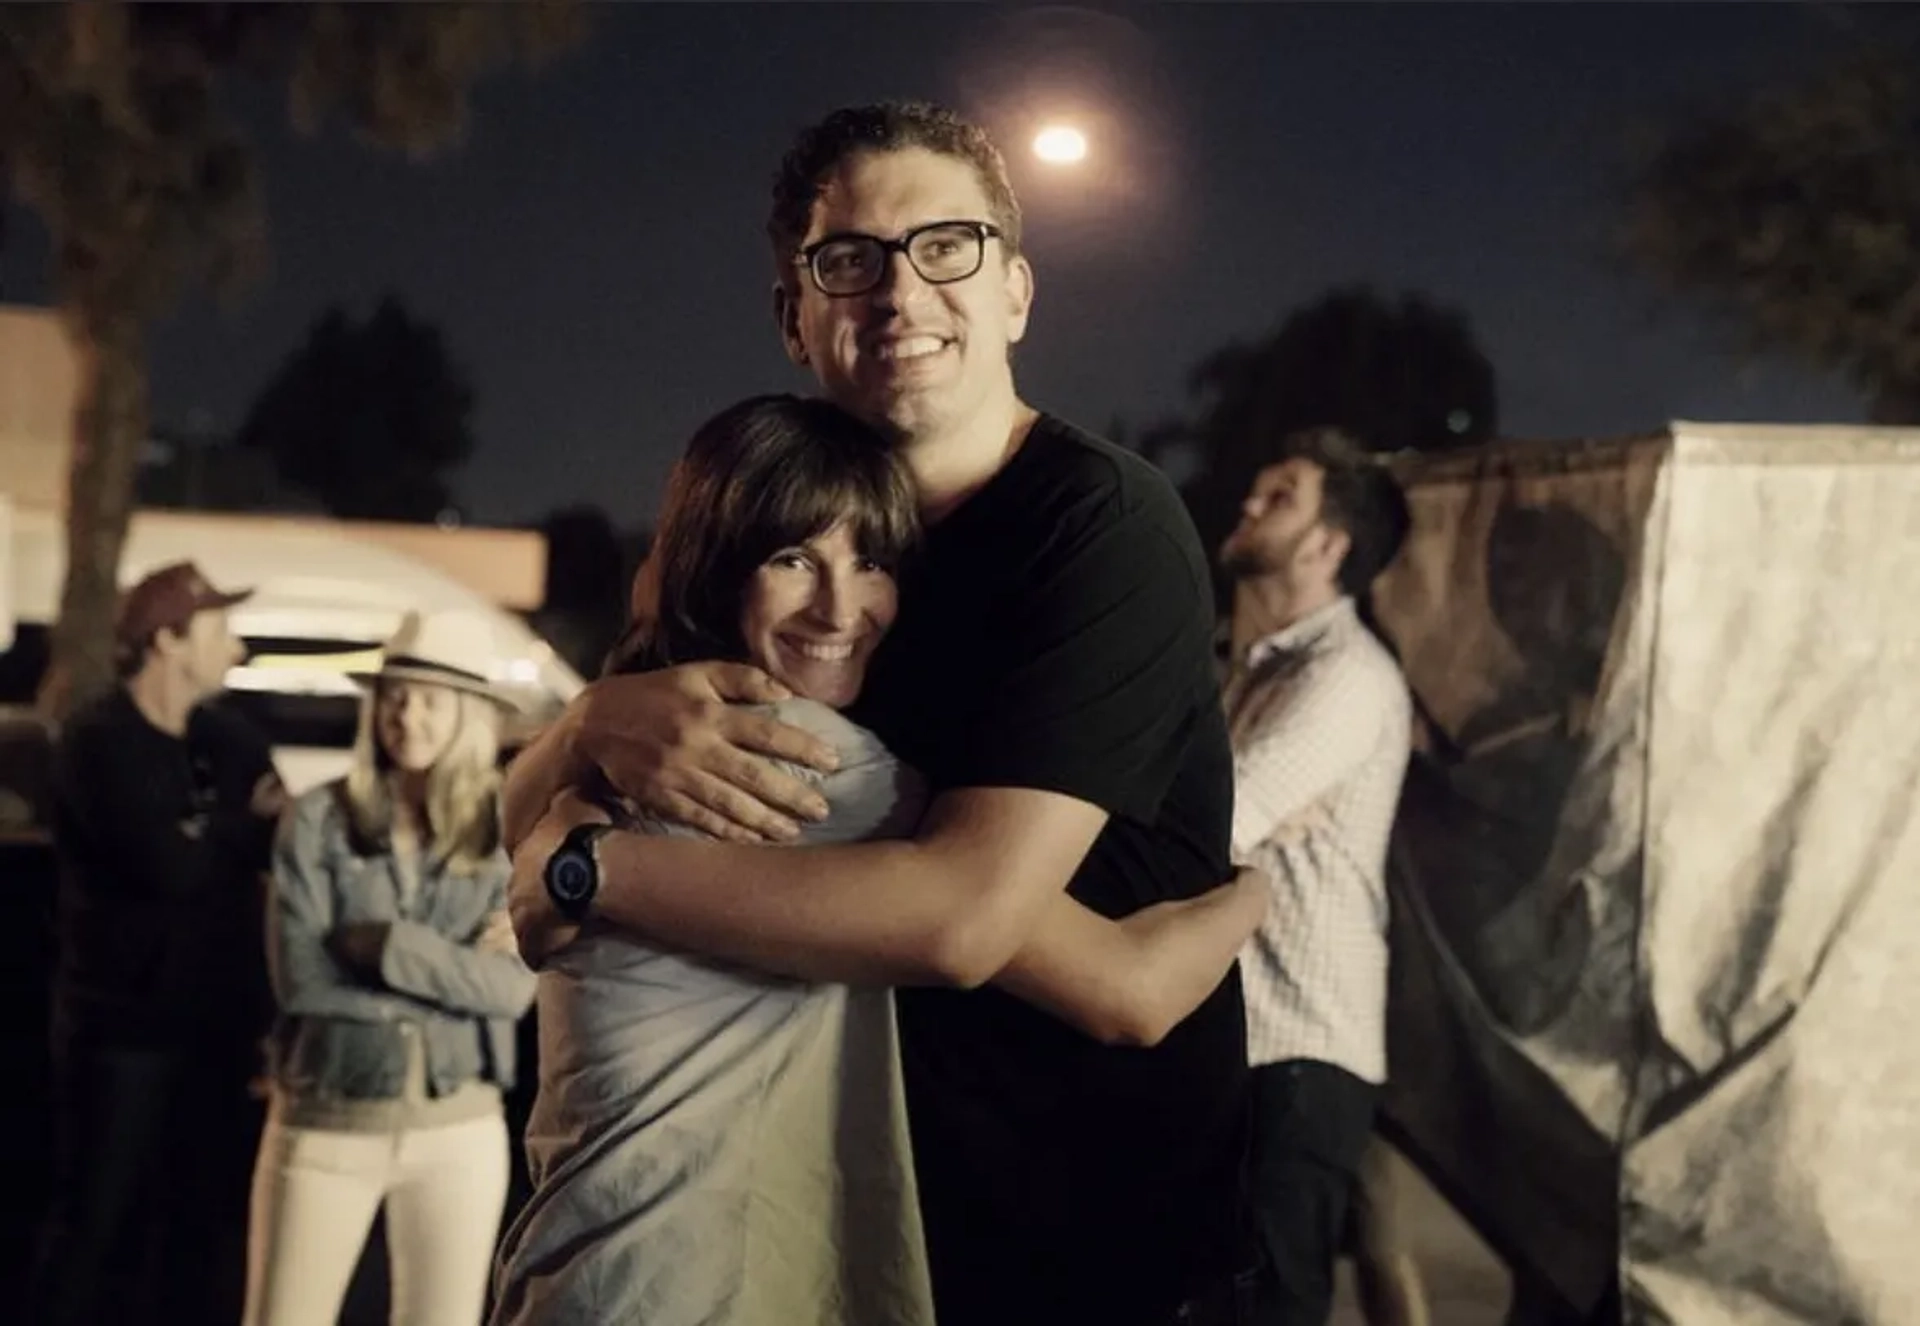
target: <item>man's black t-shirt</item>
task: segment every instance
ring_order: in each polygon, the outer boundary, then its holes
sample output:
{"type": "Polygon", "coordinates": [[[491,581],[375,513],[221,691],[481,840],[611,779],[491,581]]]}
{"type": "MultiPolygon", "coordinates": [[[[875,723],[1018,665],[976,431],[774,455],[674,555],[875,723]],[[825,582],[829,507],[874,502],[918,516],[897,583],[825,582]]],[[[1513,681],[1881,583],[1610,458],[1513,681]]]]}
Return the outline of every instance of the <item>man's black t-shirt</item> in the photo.
{"type": "Polygon", "coordinates": [[[275,823],[248,809],[254,785],[273,767],[265,738],[242,719],[209,703],[192,712],[184,738],[165,733],[144,718],[124,688],[117,688],[68,719],[55,753],[55,845],[61,868],[62,951],[57,981],[58,1030],[63,1040],[114,1045],[187,1046],[244,1054],[266,1025],[262,888],[275,823]]]}
{"type": "MultiPolygon", "coordinates": [[[[1207,565],[1189,517],[1165,477],[1136,456],[1043,416],[1002,472],[930,532],[858,712],[902,758],[926,772],[936,788],[1026,787],[1063,793],[1102,807],[1111,817],[1069,886],[1074,897],[1110,917],[1203,891],[1227,879],[1233,771],[1211,658],[1212,598],[1207,565]]],[[[1048,1015],[997,991],[901,990],[897,1000],[915,1155],[942,1326],[1085,1321],[1111,1326],[1164,1318],[1179,1301],[1237,1269],[1246,1094],[1244,1010],[1236,971],[1193,1016],[1153,1050],[1105,1048],[1048,1015]]]]}

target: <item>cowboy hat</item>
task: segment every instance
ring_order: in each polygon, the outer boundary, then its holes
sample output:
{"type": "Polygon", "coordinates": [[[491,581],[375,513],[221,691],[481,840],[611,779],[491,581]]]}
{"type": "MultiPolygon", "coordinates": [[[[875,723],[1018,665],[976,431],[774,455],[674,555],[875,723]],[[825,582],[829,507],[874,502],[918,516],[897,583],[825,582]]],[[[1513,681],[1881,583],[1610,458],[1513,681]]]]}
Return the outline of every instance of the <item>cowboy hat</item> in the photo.
{"type": "Polygon", "coordinates": [[[380,665],[376,672],[353,674],[356,680],[369,686],[383,680],[404,680],[432,683],[477,694],[508,707],[511,702],[492,680],[490,665],[496,652],[492,628],[482,617],[456,609],[425,613],[408,611],[393,637],[385,644],[380,665]]]}

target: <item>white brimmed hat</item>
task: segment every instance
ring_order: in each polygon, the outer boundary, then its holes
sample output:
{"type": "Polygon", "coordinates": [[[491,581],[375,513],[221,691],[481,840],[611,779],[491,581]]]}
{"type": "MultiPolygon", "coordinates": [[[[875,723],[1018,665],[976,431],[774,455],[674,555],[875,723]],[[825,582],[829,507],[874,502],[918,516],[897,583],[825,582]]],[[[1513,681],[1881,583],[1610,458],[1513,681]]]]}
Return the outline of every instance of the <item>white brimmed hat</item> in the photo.
{"type": "Polygon", "coordinates": [[[434,683],[478,694],[504,705],[510,703],[489,677],[489,666],[495,652],[493,634],[488,622],[474,614],[455,609],[428,613],[408,612],[393,637],[386,643],[378,672],[356,674],[356,679],[368,685],[387,678],[434,683]]]}

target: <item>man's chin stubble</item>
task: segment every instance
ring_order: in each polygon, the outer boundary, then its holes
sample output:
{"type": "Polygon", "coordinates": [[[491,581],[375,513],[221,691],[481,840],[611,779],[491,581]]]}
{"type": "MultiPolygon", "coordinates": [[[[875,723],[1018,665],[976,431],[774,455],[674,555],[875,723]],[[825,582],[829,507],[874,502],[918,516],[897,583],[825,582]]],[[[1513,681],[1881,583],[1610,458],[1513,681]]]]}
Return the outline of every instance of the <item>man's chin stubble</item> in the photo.
{"type": "Polygon", "coordinates": [[[1221,571],[1228,579],[1236,583],[1266,574],[1266,568],[1257,555],[1249,551],[1229,552],[1223,550],[1218,559],[1218,564],[1221,571]]]}

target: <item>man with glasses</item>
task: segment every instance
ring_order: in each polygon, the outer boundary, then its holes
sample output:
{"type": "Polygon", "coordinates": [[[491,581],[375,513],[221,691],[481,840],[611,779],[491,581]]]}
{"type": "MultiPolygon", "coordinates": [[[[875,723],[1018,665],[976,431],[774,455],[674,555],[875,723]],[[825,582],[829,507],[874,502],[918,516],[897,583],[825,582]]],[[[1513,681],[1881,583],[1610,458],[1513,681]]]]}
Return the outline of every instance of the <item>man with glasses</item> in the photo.
{"type": "Polygon", "coordinates": [[[868,235],[848,235],[825,238],[809,246],[795,257],[806,266],[817,289],[834,298],[849,298],[866,294],[884,281],[890,254],[903,253],[922,279],[932,285],[956,283],[977,274],[984,261],[986,241],[1003,237],[999,226],[980,221],[943,221],[917,228],[891,241],[868,235]]]}
{"type": "MultiPolygon", "coordinates": [[[[966,985],[999,979],[1039,913],[1063,893],[1111,916],[1198,893],[1227,880],[1232,761],[1212,668],[1210,571],[1188,516],[1165,477],[1133,455],[1027,406],[1015,392],[1009,350],[1024,336],[1035,287],[1003,161],[982,130],[937,107],[897,104],[841,110],[801,135],[776,178],[769,232],[776,261],[775,314],[789,356],[813,372],[827,396],[890,436],[916,476],[929,533],[893,630],[854,715],[929,777],[937,795],[915,841],[782,850],[609,833],[591,840],[598,890],[563,923],[542,885],[544,863],[590,811],[565,800],[527,836],[555,791],[597,769],[639,805],[728,839],[785,839],[826,808],[761,754],[826,766],[832,754],[803,734],[717,701],[777,699],[771,680],[740,665],[689,667],[599,682],[512,770],[506,813],[516,852],[515,916],[530,949],[560,941],[582,915],[735,961],[785,970],[855,930],[875,889],[925,891],[931,912],[967,918],[943,938],[966,985]],[[690,932],[685,916],[728,917],[690,932]]],[[[946,1326],[1097,1321],[1105,1326],[1230,1320],[1242,1246],[1241,1172],[1248,1100],[1244,1019],[1237,973],[1153,1049],[1100,1046],[999,989],[901,989],[898,1003],[909,1112],[939,1320],[946,1326]]]]}

